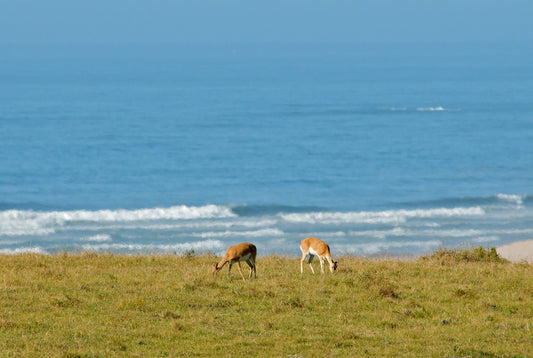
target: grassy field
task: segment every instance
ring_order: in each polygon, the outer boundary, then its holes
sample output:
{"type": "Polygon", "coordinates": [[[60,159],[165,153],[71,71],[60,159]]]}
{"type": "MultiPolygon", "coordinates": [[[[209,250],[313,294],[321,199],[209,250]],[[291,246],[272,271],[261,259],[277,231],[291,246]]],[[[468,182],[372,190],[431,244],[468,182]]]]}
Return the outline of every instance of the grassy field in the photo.
{"type": "MultiPolygon", "coordinates": [[[[226,266],[215,278],[210,273],[210,264],[218,259],[210,255],[162,256],[132,256],[88,254],[39,255],[29,254],[0,257],[0,357],[176,357],[180,356],[291,357],[359,356],[392,357],[533,357],[533,265],[505,263],[492,251],[476,249],[468,251],[440,251],[430,256],[408,261],[363,259],[355,257],[339,257],[339,270],[334,274],[312,275],[308,267],[300,275],[298,259],[274,256],[257,258],[258,279],[242,282],[235,266],[229,279],[226,266]]],[[[320,268],[315,260],[315,271],[320,268]]]]}

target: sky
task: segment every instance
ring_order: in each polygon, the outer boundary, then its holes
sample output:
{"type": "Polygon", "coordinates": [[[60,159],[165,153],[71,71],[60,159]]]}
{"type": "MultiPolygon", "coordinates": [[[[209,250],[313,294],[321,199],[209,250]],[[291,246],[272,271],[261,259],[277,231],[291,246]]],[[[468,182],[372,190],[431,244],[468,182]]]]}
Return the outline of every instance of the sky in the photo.
{"type": "Polygon", "coordinates": [[[145,0],[130,1],[106,0],[77,1],[67,0],[0,0],[0,45],[95,44],[163,44],[198,43],[221,44],[248,43],[350,43],[373,42],[448,42],[481,41],[533,41],[533,0],[381,0],[326,1],[312,0],[274,0],[264,1],[242,0],[211,1],[145,0]]]}

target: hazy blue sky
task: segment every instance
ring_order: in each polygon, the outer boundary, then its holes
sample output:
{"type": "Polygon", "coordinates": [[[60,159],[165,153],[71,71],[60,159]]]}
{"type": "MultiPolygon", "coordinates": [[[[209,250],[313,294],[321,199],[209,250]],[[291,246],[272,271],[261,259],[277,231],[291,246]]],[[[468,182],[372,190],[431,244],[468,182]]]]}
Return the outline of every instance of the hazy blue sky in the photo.
{"type": "Polygon", "coordinates": [[[166,1],[148,0],[128,1],[106,0],[75,1],[71,0],[0,0],[0,44],[77,44],[100,43],[110,44],[127,43],[191,43],[206,42],[210,43],[267,42],[345,42],[402,41],[417,42],[428,41],[447,42],[480,40],[533,41],[533,0],[437,0],[299,1],[295,0],[267,1],[239,0],[215,1],[166,1]]]}

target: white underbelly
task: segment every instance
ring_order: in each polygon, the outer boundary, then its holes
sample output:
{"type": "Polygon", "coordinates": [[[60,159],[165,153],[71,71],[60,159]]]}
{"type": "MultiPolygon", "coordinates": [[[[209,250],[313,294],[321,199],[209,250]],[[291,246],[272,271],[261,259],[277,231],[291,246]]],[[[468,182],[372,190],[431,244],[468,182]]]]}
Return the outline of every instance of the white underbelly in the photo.
{"type": "Polygon", "coordinates": [[[316,251],[311,248],[309,248],[309,253],[310,255],[314,255],[320,257],[320,256],[316,251]]]}
{"type": "Polygon", "coordinates": [[[251,253],[248,254],[243,256],[238,260],[241,261],[246,261],[251,258],[251,253]]]}

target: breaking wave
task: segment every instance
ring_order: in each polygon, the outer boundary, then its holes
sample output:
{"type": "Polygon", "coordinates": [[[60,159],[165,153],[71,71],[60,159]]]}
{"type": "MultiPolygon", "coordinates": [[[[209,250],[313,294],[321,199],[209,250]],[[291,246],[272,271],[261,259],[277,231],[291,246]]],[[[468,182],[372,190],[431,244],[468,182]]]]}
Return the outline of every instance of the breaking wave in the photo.
{"type": "Polygon", "coordinates": [[[415,252],[427,253],[442,246],[443,242],[439,240],[425,240],[423,241],[417,241],[399,242],[395,241],[391,242],[374,242],[355,245],[342,245],[338,247],[338,252],[342,254],[355,255],[375,255],[380,253],[401,252],[404,254],[415,252]]]}
{"type": "Polygon", "coordinates": [[[444,111],[448,110],[448,109],[441,106],[436,106],[438,107],[420,107],[415,110],[419,111],[444,111]]]}
{"type": "Polygon", "coordinates": [[[280,214],[283,219],[290,222],[294,222],[314,224],[320,223],[325,224],[341,224],[345,223],[362,224],[396,224],[405,222],[408,218],[432,218],[453,217],[476,216],[482,215],[486,212],[480,207],[474,207],[472,208],[456,208],[450,209],[444,208],[421,210],[392,210],[377,212],[334,212],[336,213],[323,212],[280,214]]]}
{"type": "Polygon", "coordinates": [[[328,242],[337,254],[373,255],[380,253],[423,253],[443,245],[450,248],[467,242],[484,245],[495,245],[532,238],[533,199],[531,195],[496,194],[482,197],[437,199],[433,201],[401,204],[400,209],[376,211],[342,211],[306,206],[299,207],[280,205],[232,205],[178,206],[131,210],[99,210],[43,211],[12,209],[0,211],[0,254],[78,252],[83,250],[90,251],[126,253],[181,253],[191,250],[198,252],[221,252],[232,244],[248,241],[256,244],[260,255],[264,253],[299,255],[299,241],[308,236],[319,237],[328,242]]]}
{"type": "Polygon", "coordinates": [[[82,245],[83,250],[88,251],[107,252],[111,251],[116,252],[130,252],[153,253],[181,253],[192,250],[199,251],[218,251],[224,248],[223,242],[218,240],[205,240],[205,241],[170,244],[157,244],[125,243],[113,243],[91,244],[82,245]]]}
{"type": "Polygon", "coordinates": [[[236,217],[229,207],[225,206],[208,205],[199,207],[181,205],[167,208],[157,208],[130,210],[121,209],[117,210],[105,210],[91,211],[85,210],[63,211],[51,211],[47,212],[28,210],[9,210],[0,212],[0,235],[8,235],[12,236],[21,235],[46,235],[54,233],[57,229],[74,222],[104,223],[175,220],[210,219],[236,217]]]}
{"type": "Polygon", "coordinates": [[[415,107],[417,108],[410,107],[412,108],[404,107],[388,107],[387,110],[393,112],[414,112],[412,111],[419,112],[431,112],[452,111],[457,111],[460,109],[454,109],[448,108],[441,106],[436,106],[434,107],[415,107]]]}
{"type": "Polygon", "coordinates": [[[14,255],[31,253],[34,254],[48,254],[48,252],[42,248],[40,247],[20,247],[16,248],[6,248],[0,249],[0,254],[5,255],[14,255]]]}

